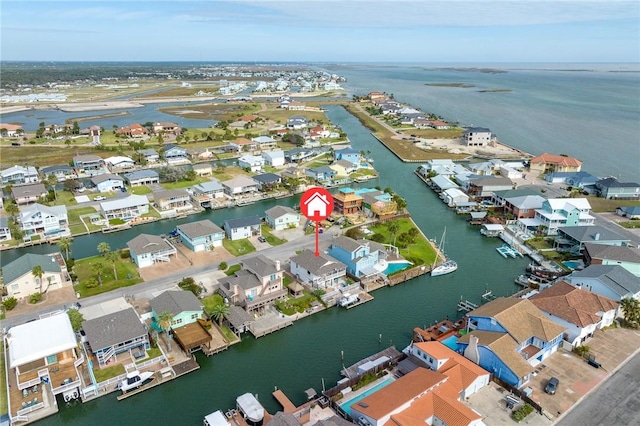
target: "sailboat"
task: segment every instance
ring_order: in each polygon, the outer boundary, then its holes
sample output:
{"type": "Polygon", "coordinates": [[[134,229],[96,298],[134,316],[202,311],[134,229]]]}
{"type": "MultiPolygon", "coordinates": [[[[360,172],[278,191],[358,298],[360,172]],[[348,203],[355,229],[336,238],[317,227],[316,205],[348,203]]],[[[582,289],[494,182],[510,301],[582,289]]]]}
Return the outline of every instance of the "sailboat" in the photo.
{"type": "MultiPolygon", "coordinates": [[[[456,261],[450,259],[436,266],[438,260],[438,256],[437,254],[433,264],[431,272],[431,276],[438,276],[447,274],[453,272],[457,270],[458,266],[456,261]]],[[[445,227],[439,244],[438,245],[438,253],[444,253],[444,246],[446,231],[446,227],[445,227]]]]}

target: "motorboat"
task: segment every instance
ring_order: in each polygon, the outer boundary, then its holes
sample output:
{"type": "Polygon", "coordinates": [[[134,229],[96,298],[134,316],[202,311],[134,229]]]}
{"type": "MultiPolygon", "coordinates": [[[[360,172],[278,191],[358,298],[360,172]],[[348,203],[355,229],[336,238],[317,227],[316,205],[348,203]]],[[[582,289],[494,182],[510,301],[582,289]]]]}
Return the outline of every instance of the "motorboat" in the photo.
{"type": "Polygon", "coordinates": [[[438,276],[447,274],[455,271],[458,267],[457,262],[453,260],[447,260],[433,269],[432,268],[431,275],[432,276],[438,276]]]}
{"type": "Polygon", "coordinates": [[[68,391],[63,392],[63,398],[65,402],[69,403],[74,400],[78,399],[79,395],[78,387],[73,389],[68,391]]]}
{"type": "Polygon", "coordinates": [[[119,383],[118,387],[124,393],[132,389],[138,388],[145,382],[153,376],[154,372],[140,372],[136,370],[126,374],[126,378],[119,383]]]}
{"type": "Polygon", "coordinates": [[[348,293],[344,293],[342,297],[337,302],[339,306],[344,307],[357,302],[359,300],[358,295],[348,293]]]}

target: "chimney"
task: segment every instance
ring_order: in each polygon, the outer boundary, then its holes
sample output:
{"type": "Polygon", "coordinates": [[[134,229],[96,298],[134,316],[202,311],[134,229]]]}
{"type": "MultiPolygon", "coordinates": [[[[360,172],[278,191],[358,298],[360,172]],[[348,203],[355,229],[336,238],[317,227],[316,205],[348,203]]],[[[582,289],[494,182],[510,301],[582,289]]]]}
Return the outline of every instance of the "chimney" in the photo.
{"type": "Polygon", "coordinates": [[[470,335],[468,347],[464,351],[464,356],[468,359],[477,364],[479,364],[479,360],[480,356],[479,354],[478,345],[479,340],[475,335],[470,335]]]}
{"type": "Polygon", "coordinates": [[[278,260],[275,261],[276,269],[278,271],[280,271],[280,261],[278,260]]]}

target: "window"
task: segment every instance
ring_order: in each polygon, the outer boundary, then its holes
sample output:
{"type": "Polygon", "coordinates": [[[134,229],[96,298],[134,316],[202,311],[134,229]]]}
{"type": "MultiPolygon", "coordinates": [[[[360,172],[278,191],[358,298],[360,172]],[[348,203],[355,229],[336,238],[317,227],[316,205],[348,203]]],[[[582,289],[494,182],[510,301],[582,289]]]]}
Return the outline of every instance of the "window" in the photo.
{"type": "Polygon", "coordinates": [[[57,356],[58,355],[54,354],[46,357],[46,364],[49,365],[56,363],[58,361],[57,356]]]}
{"type": "Polygon", "coordinates": [[[198,313],[195,313],[191,315],[191,319],[198,319],[199,316],[198,313]]]}

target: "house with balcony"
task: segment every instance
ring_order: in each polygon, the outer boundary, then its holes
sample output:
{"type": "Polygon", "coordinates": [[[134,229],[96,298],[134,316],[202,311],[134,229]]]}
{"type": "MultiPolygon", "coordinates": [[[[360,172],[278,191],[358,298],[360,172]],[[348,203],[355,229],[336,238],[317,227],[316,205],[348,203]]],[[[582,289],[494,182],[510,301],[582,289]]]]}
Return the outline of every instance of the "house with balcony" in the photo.
{"type": "Polygon", "coordinates": [[[225,221],[223,227],[224,228],[226,237],[233,241],[248,238],[254,236],[261,236],[261,222],[260,218],[256,216],[243,218],[231,219],[225,221]]]}
{"type": "Polygon", "coordinates": [[[583,251],[585,244],[591,244],[613,246],[626,246],[630,243],[630,239],[599,225],[593,225],[589,226],[580,226],[562,227],[558,228],[556,237],[554,241],[554,249],[558,251],[570,251],[576,253],[583,251]]]}
{"type": "Polygon", "coordinates": [[[640,249],[633,248],[626,246],[614,246],[589,243],[585,243],[583,252],[584,260],[587,265],[617,265],[621,266],[636,276],[640,278],[640,249]]]}
{"type": "Polygon", "coordinates": [[[331,181],[335,177],[337,176],[337,172],[328,166],[322,166],[318,167],[310,168],[306,169],[306,175],[310,177],[314,180],[319,183],[331,181]]]}
{"type": "Polygon", "coordinates": [[[47,196],[48,192],[44,185],[40,183],[34,183],[32,184],[28,184],[16,185],[11,187],[11,193],[14,200],[18,206],[31,204],[39,202],[47,196]]]}
{"type": "Polygon", "coordinates": [[[299,148],[294,148],[285,152],[285,160],[289,162],[295,163],[299,163],[312,157],[316,154],[315,150],[307,148],[301,147],[297,147],[299,148]]]}
{"type": "Polygon", "coordinates": [[[79,176],[83,175],[92,176],[108,172],[104,167],[104,162],[102,158],[96,155],[80,155],[73,157],[72,162],[77,175],[79,176]]]}
{"type": "Polygon", "coordinates": [[[30,422],[59,411],[55,396],[68,392],[80,396],[82,384],[78,367],[85,362],[84,356],[78,348],[78,344],[68,316],[62,313],[11,327],[6,347],[8,392],[8,402],[9,416],[12,423],[23,422],[30,422]],[[39,388],[38,392],[23,396],[35,387],[39,388]]]}
{"type": "Polygon", "coordinates": [[[334,202],[334,211],[340,214],[345,215],[357,214],[361,212],[363,197],[357,194],[355,190],[351,188],[342,188],[333,196],[334,202]]]}
{"type": "Polygon", "coordinates": [[[209,203],[215,199],[224,198],[225,196],[225,192],[224,188],[218,180],[214,179],[213,180],[197,184],[191,187],[191,199],[202,206],[207,203],[209,203]]]}
{"type": "Polygon", "coordinates": [[[140,268],[151,266],[158,262],[170,262],[172,256],[177,256],[177,249],[170,243],[166,240],[156,235],[144,234],[140,234],[136,237],[126,243],[130,252],[130,256],[134,263],[140,268]]]}
{"type": "Polygon", "coordinates": [[[66,206],[48,206],[36,203],[28,206],[20,207],[20,211],[17,218],[20,228],[26,235],[30,236],[36,234],[40,234],[46,237],[61,234],[65,234],[70,235],[69,230],[69,225],[66,206]]]}
{"type": "Polygon", "coordinates": [[[229,145],[230,149],[236,152],[241,152],[245,151],[248,152],[253,151],[257,149],[258,144],[252,140],[245,138],[237,138],[230,142],[229,145]]]}
{"type": "Polygon", "coordinates": [[[128,364],[146,356],[146,351],[151,348],[148,331],[133,307],[84,321],[82,325],[88,347],[95,357],[100,367],[126,359],[128,364]]]}
{"type": "Polygon", "coordinates": [[[153,149],[148,148],[150,149],[144,149],[136,151],[136,152],[139,156],[139,158],[143,158],[145,159],[147,163],[155,163],[159,162],[160,158],[160,155],[153,149]]]}
{"type": "Polygon", "coordinates": [[[478,177],[471,177],[465,182],[464,186],[469,197],[479,199],[489,199],[493,196],[495,192],[508,190],[514,188],[514,183],[510,178],[499,176],[501,177],[493,176],[482,176],[478,177]]]}
{"type": "Polygon", "coordinates": [[[382,220],[387,219],[393,216],[397,213],[397,204],[392,195],[376,189],[368,188],[362,188],[357,190],[356,189],[356,194],[362,197],[362,210],[367,217],[380,219],[382,220]]]}
{"type": "Polygon", "coordinates": [[[213,171],[213,166],[209,163],[201,163],[197,164],[194,164],[191,169],[195,172],[196,176],[208,176],[212,175],[213,171]]]}
{"type": "Polygon", "coordinates": [[[165,134],[167,133],[176,135],[181,133],[182,129],[176,123],[168,122],[154,122],[152,126],[152,131],[156,134],[165,134]]]}
{"type": "Polygon", "coordinates": [[[190,148],[186,150],[190,160],[195,162],[202,161],[206,161],[214,159],[215,154],[208,148],[190,148]]]}
{"type": "Polygon", "coordinates": [[[150,169],[146,169],[124,174],[124,177],[128,185],[132,187],[159,184],[160,180],[159,175],[156,171],[150,169]]]}
{"type": "Polygon", "coordinates": [[[128,169],[133,168],[135,164],[134,160],[128,157],[122,156],[113,156],[105,159],[104,160],[105,165],[111,170],[117,170],[128,169]]]}
{"type": "Polygon", "coordinates": [[[121,190],[124,186],[124,179],[117,175],[109,173],[98,175],[91,177],[91,182],[96,188],[98,192],[113,192],[117,190],[121,190]]]}
{"type": "Polygon", "coordinates": [[[574,271],[563,279],[571,284],[614,300],[618,303],[621,299],[629,297],[640,300],[640,278],[629,271],[620,265],[591,265],[579,271],[574,271]]]}
{"type": "Polygon", "coordinates": [[[304,285],[307,285],[316,289],[324,289],[328,287],[334,288],[338,288],[346,282],[346,265],[321,253],[317,257],[312,250],[307,249],[290,259],[290,270],[292,275],[300,282],[304,285]]]}
{"type": "Polygon", "coordinates": [[[335,161],[345,160],[354,165],[359,166],[362,160],[362,156],[358,150],[351,148],[343,148],[345,149],[335,150],[334,153],[334,157],[335,161]]]}
{"type": "Polygon", "coordinates": [[[308,120],[304,117],[300,115],[294,115],[287,120],[286,127],[289,129],[303,129],[307,127],[308,125],[308,120]]]}
{"type": "Polygon", "coordinates": [[[252,141],[257,144],[258,149],[263,150],[268,150],[272,149],[277,148],[277,144],[276,140],[268,136],[263,135],[258,137],[252,138],[252,141]]]}
{"type": "Polygon", "coordinates": [[[251,178],[259,184],[259,189],[265,192],[270,191],[274,189],[281,183],[282,179],[280,175],[273,173],[263,173],[256,175],[251,178]]]}
{"type": "Polygon", "coordinates": [[[42,293],[73,285],[66,268],[66,263],[60,253],[56,253],[51,255],[44,255],[28,253],[5,265],[2,269],[2,276],[8,297],[14,297],[17,299],[22,299],[34,293],[42,293]],[[32,269],[37,266],[41,267],[44,273],[42,277],[37,277],[32,274],[32,269]]]}
{"type": "Polygon", "coordinates": [[[77,178],[77,175],[74,169],[67,164],[61,164],[41,168],[40,171],[41,176],[46,177],[52,175],[56,178],[58,182],[64,181],[68,179],[77,178]]]}
{"type": "Polygon", "coordinates": [[[572,285],[564,281],[560,281],[529,298],[533,304],[555,322],[566,329],[564,340],[570,343],[572,347],[580,346],[593,336],[595,330],[611,326],[619,313],[619,303],[614,300],[572,285]]]}
{"type": "Polygon", "coordinates": [[[589,214],[591,209],[589,201],[585,198],[560,198],[556,199],[549,199],[544,202],[542,208],[537,209],[533,219],[522,219],[518,220],[518,225],[523,231],[534,232],[540,232],[546,235],[556,235],[560,227],[590,226],[595,223],[595,218],[589,214]]]}
{"type": "Polygon", "coordinates": [[[297,228],[300,224],[301,214],[290,207],[277,205],[265,211],[265,220],[268,226],[277,231],[292,228],[297,228]]]}
{"type": "Polygon", "coordinates": [[[172,144],[168,144],[164,146],[162,152],[162,156],[163,160],[170,164],[174,164],[187,163],[189,162],[187,151],[186,149],[176,145],[172,144]]]}
{"type": "Polygon", "coordinates": [[[467,146],[488,146],[494,138],[490,129],[486,128],[478,127],[469,127],[464,130],[462,137],[462,142],[467,146]]]}
{"type": "Polygon", "coordinates": [[[40,181],[39,177],[38,172],[35,167],[31,166],[24,167],[22,166],[16,165],[9,168],[5,169],[0,172],[1,180],[3,185],[9,184],[16,185],[14,184],[36,183],[40,181]]]}
{"type": "MultiPolygon", "coordinates": [[[[5,241],[11,240],[12,238],[11,231],[9,225],[9,218],[3,216],[1,217],[0,218],[0,242],[5,241]]],[[[2,207],[1,203],[0,205],[0,209],[2,207]]]]}
{"type": "Polygon", "coordinates": [[[100,210],[101,214],[106,220],[113,219],[121,219],[127,221],[141,216],[145,214],[149,213],[149,199],[144,195],[129,195],[128,197],[109,201],[100,202],[100,210]]]}
{"type": "Polygon", "coordinates": [[[525,195],[523,196],[510,197],[504,199],[504,213],[508,215],[510,214],[515,219],[527,218],[530,219],[535,217],[536,209],[541,209],[547,199],[538,195],[525,195]]]}
{"type": "Polygon", "coordinates": [[[161,210],[189,210],[193,208],[190,202],[190,195],[184,187],[179,189],[164,190],[153,192],[154,204],[161,210]]]}
{"type": "Polygon", "coordinates": [[[256,172],[261,171],[265,163],[265,159],[261,156],[247,154],[242,156],[238,160],[238,166],[244,169],[249,169],[250,172],[256,172]]]}
{"type": "Polygon", "coordinates": [[[279,150],[267,151],[261,154],[266,164],[270,166],[275,167],[283,166],[285,163],[285,154],[283,150],[277,149],[279,150]]]}
{"type": "Polygon", "coordinates": [[[601,197],[607,199],[632,200],[636,200],[640,199],[640,184],[633,182],[619,182],[617,179],[609,177],[598,181],[595,184],[596,193],[601,197]]]}
{"type": "Polygon", "coordinates": [[[352,276],[359,279],[379,274],[386,269],[387,265],[386,260],[388,256],[386,249],[381,244],[371,241],[363,239],[357,240],[344,236],[339,236],[333,240],[329,248],[328,254],[332,257],[345,264],[347,268],[347,273],[352,276]]]}
{"type": "Polygon", "coordinates": [[[531,159],[529,169],[532,171],[536,171],[542,174],[562,172],[579,172],[581,169],[582,162],[575,158],[561,155],[557,155],[546,153],[544,153],[531,159]]]}
{"type": "Polygon", "coordinates": [[[336,175],[340,178],[345,179],[352,173],[358,169],[358,165],[357,165],[346,160],[339,160],[332,163],[329,167],[336,171],[336,175]]]}
{"type": "Polygon", "coordinates": [[[216,247],[221,247],[224,237],[224,230],[209,220],[202,220],[183,224],[177,226],[176,229],[182,243],[194,252],[205,251],[211,251],[216,247]]]}
{"type": "Polygon", "coordinates": [[[566,328],[554,322],[528,299],[510,298],[502,297],[480,306],[467,314],[467,333],[457,341],[458,352],[462,352],[464,356],[507,383],[519,389],[529,381],[536,367],[557,350],[563,339],[566,328]]]}
{"type": "Polygon", "coordinates": [[[225,181],[221,183],[224,189],[224,192],[231,197],[241,195],[253,193],[258,191],[260,184],[253,179],[246,176],[239,176],[235,178],[225,181]]]}
{"type": "Polygon", "coordinates": [[[218,281],[222,295],[228,299],[230,303],[241,307],[251,314],[259,315],[263,313],[266,307],[271,305],[278,300],[285,299],[287,292],[282,283],[283,272],[278,261],[274,261],[262,255],[258,255],[241,261],[241,269],[232,276],[224,278],[218,281]]]}

